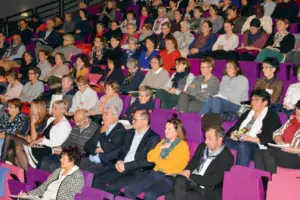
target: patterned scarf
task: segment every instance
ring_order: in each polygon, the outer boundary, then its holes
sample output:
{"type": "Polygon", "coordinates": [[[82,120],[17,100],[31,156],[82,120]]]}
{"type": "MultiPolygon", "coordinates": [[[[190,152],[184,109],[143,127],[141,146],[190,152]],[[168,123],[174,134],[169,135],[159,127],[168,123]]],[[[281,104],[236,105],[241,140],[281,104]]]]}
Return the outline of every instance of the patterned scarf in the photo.
{"type": "Polygon", "coordinates": [[[175,73],[174,78],[170,81],[172,81],[172,88],[178,88],[178,85],[179,81],[186,77],[189,73],[190,72],[189,70],[185,70],[184,72],[179,73],[175,73]]]}
{"type": "MultiPolygon", "coordinates": [[[[166,159],[166,158],[169,154],[175,147],[180,141],[178,138],[174,140],[169,148],[162,149],[161,153],[160,154],[160,155],[162,159],[166,159]]],[[[171,141],[169,139],[165,139],[162,144],[163,145],[171,141]]]]}
{"type": "Polygon", "coordinates": [[[251,46],[261,35],[263,31],[263,30],[261,27],[256,34],[251,34],[251,33],[249,30],[248,37],[248,46],[251,46]]]}
{"type": "Polygon", "coordinates": [[[274,40],[273,47],[275,47],[279,48],[280,46],[280,44],[284,37],[289,34],[287,31],[282,35],[280,35],[279,32],[276,33],[274,37],[274,40]]]}

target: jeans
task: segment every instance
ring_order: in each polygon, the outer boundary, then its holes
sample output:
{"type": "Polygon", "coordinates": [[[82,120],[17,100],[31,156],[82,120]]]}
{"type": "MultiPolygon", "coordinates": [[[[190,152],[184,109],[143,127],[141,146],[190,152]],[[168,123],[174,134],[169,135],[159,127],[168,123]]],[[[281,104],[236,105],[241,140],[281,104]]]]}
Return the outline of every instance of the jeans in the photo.
{"type": "Polygon", "coordinates": [[[248,167],[250,160],[253,160],[255,151],[259,149],[259,147],[257,143],[250,142],[246,141],[235,141],[229,138],[228,137],[225,141],[225,144],[228,148],[233,149],[237,151],[237,160],[236,164],[239,165],[248,167]]]}
{"type": "Polygon", "coordinates": [[[240,106],[229,101],[225,99],[218,97],[210,97],[209,99],[204,102],[204,104],[200,110],[199,114],[201,115],[205,114],[209,112],[221,114],[222,113],[237,113],[240,107],[240,106]]]}

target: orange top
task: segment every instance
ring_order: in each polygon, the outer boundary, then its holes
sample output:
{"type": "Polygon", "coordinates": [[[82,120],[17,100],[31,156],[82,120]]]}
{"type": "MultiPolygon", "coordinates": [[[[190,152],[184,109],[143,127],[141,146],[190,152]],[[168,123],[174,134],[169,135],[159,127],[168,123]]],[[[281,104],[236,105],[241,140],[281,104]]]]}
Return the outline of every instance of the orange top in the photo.
{"type": "Polygon", "coordinates": [[[171,70],[171,68],[175,68],[175,63],[177,58],[181,57],[181,54],[179,50],[176,50],[169,54],[168,55],[167,50],[163,50],[161,51],[160,51],[159,55],[162,57],[163,65],[162,67],[168,71],[170,73],[174,73],[175,71],[176,70],[171,70]]]}
{"type": "Polygon", "coordinates": [[[82,70],[77,70],[76,75],[76,77],[83,76],[88,76],[89,74],[89,68],[84,67],[82,70]]]}

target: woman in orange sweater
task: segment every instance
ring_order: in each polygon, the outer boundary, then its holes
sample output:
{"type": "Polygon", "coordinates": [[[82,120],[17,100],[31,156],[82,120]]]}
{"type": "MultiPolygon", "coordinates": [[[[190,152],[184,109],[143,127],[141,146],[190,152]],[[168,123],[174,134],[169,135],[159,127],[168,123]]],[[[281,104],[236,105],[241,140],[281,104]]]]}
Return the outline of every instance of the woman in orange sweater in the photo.
{"type": "Polygon", "coordinates": [[[143,200],[156,200],[159,196],[164,195],[172,189],[173,185],[173,176],[166,176],[166,174],[177,174],[181,172],[186,166],[188,162],[190,152],[186,140],[186,135],[185,130],[182,122],[178,119],[174,118],[168,120],[166,124],[165,133],[165,138],[153,149],[148,153],[147,158],[148,162],[153,162],[155,166],[153,170],[149,174],[134,182],[130,184],[125,187],[125,197],[132,199],[136,199],[136,196],[142,192],[146,192],[143,200]]]}
{"type": "Polygon", "coordinates": [[[75,78],[74,79],[80,76],[88,76],[89,74],[90,63],[89,58],[86,54],[79,54],[76,59],[76,62],[73,67],[70,71],[71,75],[75,78]]]}
{"type": "Polygon", "coordinates": [[[164,50],[160,51],[159,55],[161,56],[163,61],[163,65],[162,67],[168,71],[170,73],[174,73],[175,71],[175,65],[176,59],[181,57],[181,54],[179,50],[178,49],[178,45],[176,39],[172,36],[168,36],[163,40],[165,40],[165,44],[166,50],[164,50]]]}

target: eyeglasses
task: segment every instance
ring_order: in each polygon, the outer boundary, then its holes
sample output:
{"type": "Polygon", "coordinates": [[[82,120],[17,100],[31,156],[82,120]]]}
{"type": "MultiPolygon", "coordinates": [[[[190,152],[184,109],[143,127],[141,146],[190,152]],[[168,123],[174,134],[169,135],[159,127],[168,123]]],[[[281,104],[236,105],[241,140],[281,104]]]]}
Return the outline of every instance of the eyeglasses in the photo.
{"type": "Polygon", "coordinates": [[[262,100],[262,98],[252,98],[251,101],[258,101],[262,100]]]}
{"type": "Polygon", "coordinates": [[[29,72],[28,75],[33,75],[37,73],[35,73],[29,72]]]}
{"type": "Polygon", "coordinates": [[[211,67],[200,67],[200,69],[204,69],[209,68],[211,67]]]}
{"type": "Polygon", "coordinates": [[[76,125],[80,124],[85,121],[86,118],[85,118],[80,121],[75,121],[75,118],[74,121],[76,125]]]}
{"type": "Polygon", "coordinates": [[[263,65],[262,70],[273,68],[271,67],[264,66],[263,65]]]}
{"type": "Polygon", "coordinates": [[[155,62],[151,61],[150,64],[158,64],[158,62],[157,62],[153,61],[155,62]]]}
{"type": "Polygon", "coordinates": [[[137,118],[133,118],[132,121],[136,121],[134,122],[141,120],[139,121],[144,120],[146,119],[137,118]]]}

